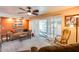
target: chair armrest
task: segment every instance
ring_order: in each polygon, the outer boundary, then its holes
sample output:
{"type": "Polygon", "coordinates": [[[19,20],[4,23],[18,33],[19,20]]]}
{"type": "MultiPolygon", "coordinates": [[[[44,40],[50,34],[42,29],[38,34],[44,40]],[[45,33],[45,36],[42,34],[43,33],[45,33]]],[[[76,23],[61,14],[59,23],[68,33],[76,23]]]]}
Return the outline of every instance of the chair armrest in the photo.
{"type": "Polygon", "coordinates": [[[57,35],[55,38],[54,43],[62,41],[59,39],[61,39],[61,35],[57,35]]]}

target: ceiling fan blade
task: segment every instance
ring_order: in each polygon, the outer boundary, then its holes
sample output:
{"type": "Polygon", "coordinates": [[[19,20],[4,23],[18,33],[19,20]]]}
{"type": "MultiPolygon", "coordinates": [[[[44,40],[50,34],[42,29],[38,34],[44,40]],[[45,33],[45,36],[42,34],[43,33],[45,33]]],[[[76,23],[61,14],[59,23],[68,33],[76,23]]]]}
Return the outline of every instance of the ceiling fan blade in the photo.
{"type": "Polygon", "coordinates": [[[32,8],[28,6],[27,8],[30,9],[32,8]]]}
{"type": "Polygon", "coordinates": [[[22,14],[27,12],[20,12],[17,14],[22,14]]]}
{"type": "Polygon", "coordinates": [[[27,12],[31,12],[30,8],[28,11],[27,9],[27,12]]]}
{"type": "Polygon", "coordinates": [[[37,10],[33,10],[33,12],[39,12],[39,10],[35,9],[37,10]]]}
{"type": "Polygon", "coordinates": [[[22,8],[18,8],[21,10],[26,11],[26,10],[22,8]]]}
{"type": "Polygon", "coordinates": [[[35,13],[33,12],[32,14],[37,16],[38,14],[39,13],[35,13]]]}

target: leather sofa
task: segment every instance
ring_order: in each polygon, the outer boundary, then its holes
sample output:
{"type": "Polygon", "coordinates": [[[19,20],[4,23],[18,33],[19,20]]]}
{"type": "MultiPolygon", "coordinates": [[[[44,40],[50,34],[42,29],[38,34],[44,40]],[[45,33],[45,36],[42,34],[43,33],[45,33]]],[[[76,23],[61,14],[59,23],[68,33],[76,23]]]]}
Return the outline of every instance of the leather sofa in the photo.
{"type": "Polygon", "coordinates": [[[79,52],[79,44],[68,44],[70,45],[62,46],[57,46],[59,45],[55,46],[48,46],[42,47],[37,51],[42,52],[79,52]]]}

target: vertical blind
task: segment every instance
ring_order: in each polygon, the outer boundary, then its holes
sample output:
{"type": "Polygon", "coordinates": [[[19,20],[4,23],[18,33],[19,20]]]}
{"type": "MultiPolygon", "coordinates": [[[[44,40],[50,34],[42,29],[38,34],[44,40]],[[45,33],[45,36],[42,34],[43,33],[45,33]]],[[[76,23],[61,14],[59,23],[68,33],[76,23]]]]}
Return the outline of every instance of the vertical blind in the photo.
{"type": "Polygon", "coordinates": [[[57,36],[57,35],[61,35],[62,29],[62,17],[60,16],[55,16],[53,17],[49,17],[45,19],[39,21],[39,34],[40,36],[53,38],[57,36]]]}
{"type": "Polygon", "coordinates": [[[55,16],[51,19],[52,21],[51,22],[52,26],[51,29],[52,37],[57,37],[55,36],[61,35],[62,29],[62,17],[60,16],[55,16]]]}

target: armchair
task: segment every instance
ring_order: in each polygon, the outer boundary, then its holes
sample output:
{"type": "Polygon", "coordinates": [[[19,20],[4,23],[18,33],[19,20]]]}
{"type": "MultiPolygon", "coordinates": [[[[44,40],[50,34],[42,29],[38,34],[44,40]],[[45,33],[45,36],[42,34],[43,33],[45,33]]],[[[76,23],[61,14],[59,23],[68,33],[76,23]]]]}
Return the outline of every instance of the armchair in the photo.
{"type": "Polygon", "coordinates": [[[69,29],[64,29],[60,40],[56,38],[55,37],[54,43],[66,44],[68,43],[68,40],[70,36],[71,32],[69,29]]]}

